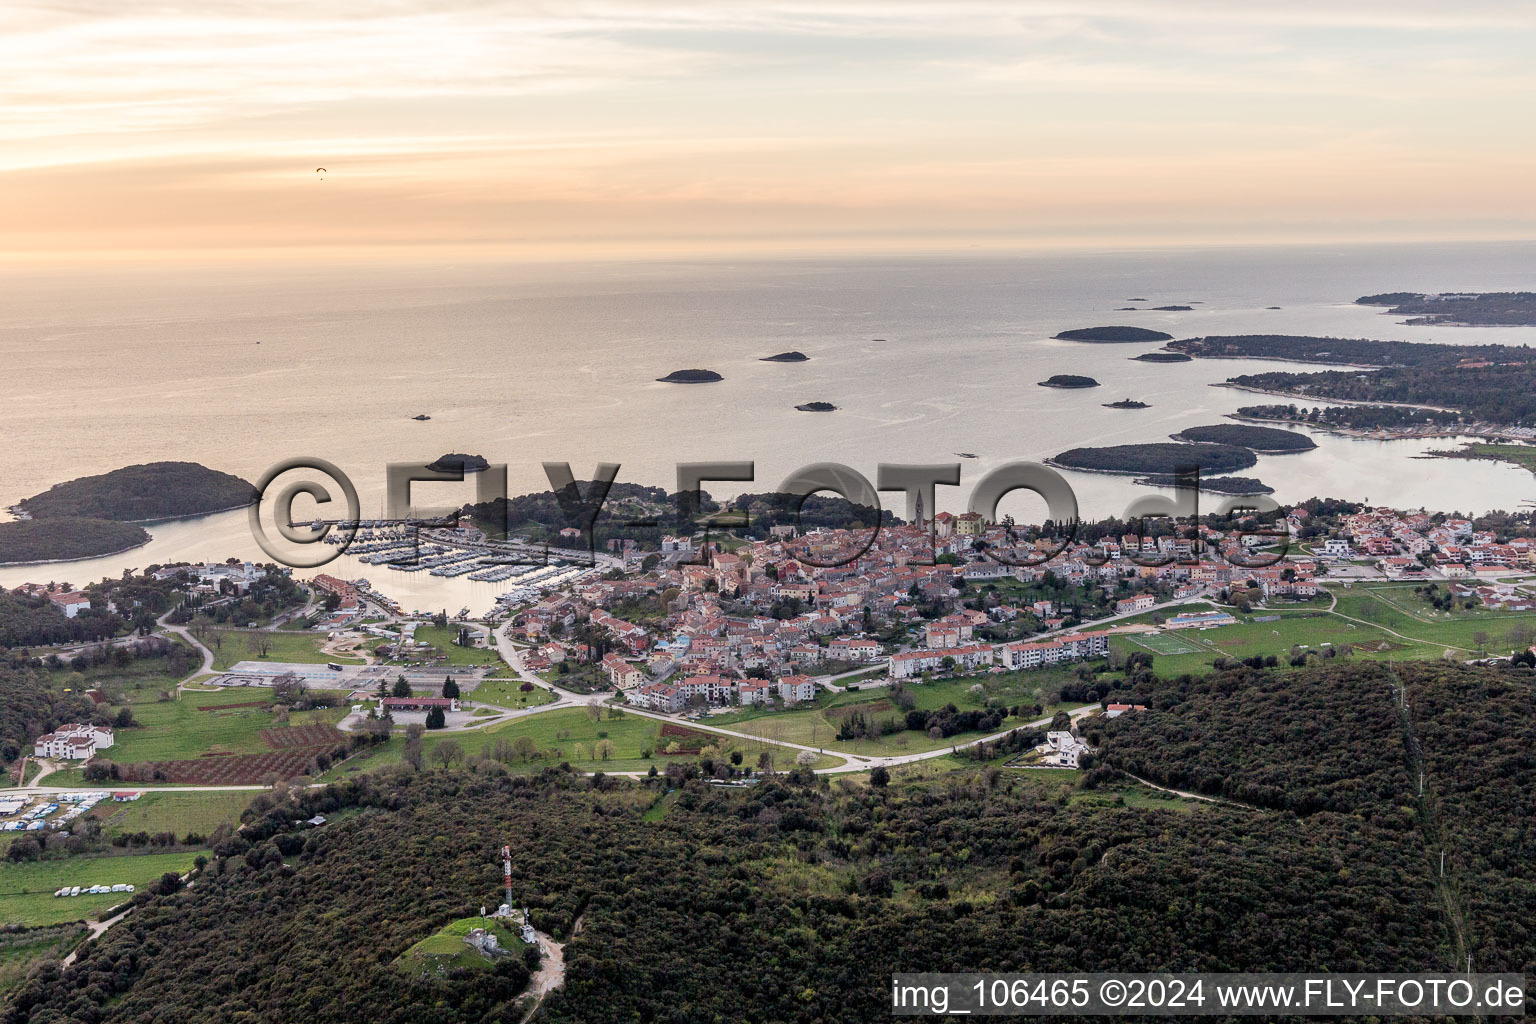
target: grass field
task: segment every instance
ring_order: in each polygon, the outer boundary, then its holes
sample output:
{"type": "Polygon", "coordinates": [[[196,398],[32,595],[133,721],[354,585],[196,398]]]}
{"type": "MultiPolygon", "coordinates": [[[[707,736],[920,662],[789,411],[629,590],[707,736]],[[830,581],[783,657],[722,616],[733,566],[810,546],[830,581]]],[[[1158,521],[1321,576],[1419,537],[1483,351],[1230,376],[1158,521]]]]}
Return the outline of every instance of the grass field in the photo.
{"type": "MultiPolygon", "coordinates": [[[[867,755],[895,755],[940,749],[974,740],[981,734],[965,733],[938,740],[908,729],[874,739],[840,741],[836,737],[845,716],[857,712],[889,719],[906,713],[893,706],[888,686],[834,694],[822,693],[813,707],[784,710],[745,709],[728,715],[708,717],[708,723],[777,741],[798,743],[829,750],[867,755]]],[[[935,710],[952,703],[960,710],[984,707],[988,699],[998,699],[1005,705],[1042,703],[1046,715],[1056,710],[1046,703],[1054,689],[1073,676],[1070,668],[1051,668],[1033,671],[979,676],[906,686],[919,710],[935,710]]],[[[1021,724],[1024,720],[1007,718],[1003,730],[1021,724]]]]}
{"type": "Polygon", "coordinates": [[[54,892],[62,886],[129,883],[141,890],[167,872],[184,873],[192,867],[195,852],[86,856],[17,864],[0,863],[0,921],[28,926],[46,925],[93,918],[130,898],[130,894],[118,893],[55,897],[54,892]]]}
{"type": "Polygon", "coordinates": [[[552,702],[556,699],[553,693],[542,687],[535,686],[533,690],[525,693],[520,690],[522,680],[513,678],[492,678],[484,680],[472,691],[466,695],[468,699],[511,709],[517,709],[540,706],[552,702]]]}
{"type": "MultiPolygon", "coordinates": [[[[270,692],[262,687],[207,691],[184,691],[178,700],[133,705],[138,727],[115,730],[115,744],[104,753],[107,759],[124,764],[146,761],[178,760],[213,753],[260,753],[272,749],[262,738],[261,730],[279,728],[269,704],[270,692]],[[226,707],[259,701],[260,707],[226,707]]],[[[289,721],[293,726],[339,721],[345,712],[342,708],[292,714],[289,721]]]]}
{"type": "Polygon", "coordinates": [[[214,654],[214,668],[223,672],[242,660],[262,660],[274,662],[292,662],[308,664],[321,664],[329,662],[360,664],[362,659],[320,652],[325,639],[311,634],[262,631],[258,638],[271,646],[265,658],[260,658],[251,645],[258,635],[243,631],[227,630],[210,630],[202,640],[214,654]]]}
{"type": "Polygon", "coordinates": [[[239,815],[256,795],[251,792],[189,792],[185,793],[147,793],[137,801],[122,803],[101,803],[88,815],[101,821],[104,834],[110,836],[125,833],[147,832],[151,834],[166,831],[173,832],[179,838],[192,831],[206,836],[221,824],[239,825],[239,815]]]}
{"type": "Polygon", "coordinates": [[[457,630],[451,626],[443,628],[422,624],[415,629],[414,638],[419,642],[430,644],[440,652],[446,654],[450,665],[461,666],[496,665],[504,664],[495,649],[461,647],[454,642],[457,636],[457,630]]]}
{"type": "Polygon", "coordinates": [[[1536,613],[1494,611],[1479,607],[1469,610],[1458,607],[1450,613],[1437,612],[1426,600],[1414,594],[1412,585],[1382,585],[1339,590],[1337,610],[1343,614],[1372,623],[1424,642],[1458,648],[1467,657],[1486,649],[1490,654],[1507,654],[1536,642],[1536,613]]]}
{"type": "Polygon", "coordinates": [[[60,960],[88,934],[84,927],[72,923],[48,928],[15,933],[0,933],[0,996],[23,981],[32,967],[41,960],[60,960]]]}
{"type": "MultiPolygon", "coordinates": [[[[470,757],[487,752],[498,739],[513,741],[522,735],[532,739],[541,756],[528,761],[515,760],[507,767],[515,771],[535,771],[567,762],[578,771],[645,772],[653,763],[660,770],[673,761],[693,762],[695,755],[665,755],[658,752],[667,745],[661,741],[662,721],[604,708],[602,721],[594,722],[585,709],[562,709],[520,718],[488,729],[446,734],[429,734],[424,737],[425,766],[437,766],[434,753],[442,743],[452,740],[470,757]],[[613,744],[613,753],[606,762],[594,754],[595,745],[605,738],[613,744]]],[[[715,736],[710,739],[724,751],[741,750],[744,767],[755,767],[760,750],[769,749],[773,754],[778,769],[794,767],[795,750],[728,736],[715,736]]],[[[388,745],[367,758],[355,758],[325,776],[326,781],[402,761],[405,739],[397,734],[388,745]]],[[[814,767],[830,767],[842,763],[842,758],[822,756],[814,767]]]]}

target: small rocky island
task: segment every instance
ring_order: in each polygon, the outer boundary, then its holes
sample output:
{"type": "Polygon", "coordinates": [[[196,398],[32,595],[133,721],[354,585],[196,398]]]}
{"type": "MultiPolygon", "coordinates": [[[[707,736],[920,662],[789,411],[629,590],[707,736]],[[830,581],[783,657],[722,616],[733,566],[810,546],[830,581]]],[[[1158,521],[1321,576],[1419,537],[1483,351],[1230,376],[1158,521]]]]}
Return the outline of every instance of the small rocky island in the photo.
{"type": "Polygon", "coordinates": [[[1141,401],[1133,400],[1127,398],[1115,402],[1103,404],[1104,408],[1134,410],[1150,408],[1149,404],[1141,401]]]}
{"type": "Polygon", "coordinates": [[[1194,308],[1189,305],[1181,305],[1176,304],[1172,305],[1166,305],[1151,307],[1155,311],[1190,311],[1194,308]]]}
{"type": "MultiPolygon", "coordinates": [[[[1212,493],[1235,495],[1270,494],[1275,490],[1256,478],[1233,476],[1216,476],[1208,478],[1201,477],[1199,484],[1200,490],[1212,493]]],[[[1157,474],[1135,479],[1133,483],[1141,486],[1162,487],[1169,488],[1177,486],[1177,477],[1165,474],[1157,474]]]]}
{"type": "Polygon", "coordinates": [[[1038,386],[1065,389],[1077,389],[1099,387],[1100,383],[1092,377],[1068,374],[1056,374],[1044,381],[1038,382],[1038,386]]]}
{"type": "Polygon", "coordinates": [[[658,382],[691,384],[717,382],[722,381],[723,377],[715,371],[703,369],[684,369],[673,371],[664,377],[656,378],[658,382]]]}
{"type": "Polygon", "coordinates": [[[471,473],[484,471],[489,468],[489,463],[483,456],[458,453],[450,453],[442,456],[428,465],[428,469],[440,472],[456,472],[471,473]]]}
{"type": "Polygon", "coordinates": [[[808,361],[809,357],[798,351],[792,351],[779,353],[768,357],[764,357],[759,361],[787,363],[808,361]]]}
{"type": "Polygon", "coordinates": [[[1129,343],[1170,341],[1173,336],[1164,332],[1131,326],[1108,326],[1102,327],[1068,330],[1054,335],[1054,339],[1100,343],[1129,343]]]}
{"type": "Polygon", "coordinates": [[[800,404],[795,407],[798,411],[809,412],[827,412],[836,411],[838,407],[833,404],[822,401],[807,402],[809,403],[800,404]]]}
{"type": "Polygon", "coordinates": [[[1154,351],[1131,357],[1135,360],[1153,363],[1175,363],[1192,361],[1193,357],[1179,352],[1154,351]]]}
{"type": "Polygon", "coordinates": [[[431,419],[431,417],[425,414],[419,414],[410,418],[416,421],[427,421],[431,419]]]}

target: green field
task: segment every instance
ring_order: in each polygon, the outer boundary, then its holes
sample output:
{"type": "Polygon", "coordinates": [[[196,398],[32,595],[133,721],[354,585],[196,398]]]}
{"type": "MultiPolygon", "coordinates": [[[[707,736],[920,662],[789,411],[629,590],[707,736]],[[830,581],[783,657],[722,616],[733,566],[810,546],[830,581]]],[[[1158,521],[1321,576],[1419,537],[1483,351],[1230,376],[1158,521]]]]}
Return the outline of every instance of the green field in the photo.
{"type": "Polygon", "coordinates": [[[1197,653],[1203,650],[1199,645],[1184,638],[1177,632],[1157,632],[1159,633],[1129,634],[1125,636],[1132,644],[1150,651],[1155,655],[1166,657],[1197,653]]]}
{"type": "Polygon", "coordinates": [[[55,897],[54,892],[65,885],[134,884],[138,892],[167,872],[186,873],[192,866],[196,854],[192,852],[85,856],[25,863],[0,863],[0,921],[28,926],[45,925],[92,918],[131,898],[131,894],[117,893],[55,897]]]}
{"type": "MultiPolygon", "coordinates": [[[[468,758],[489,752],[498,740],[514,741],[522,735],[531,738],[540,756],[527,761],[516,759],[507,766],[513,771],[534,771],[568,762],[577,771],[642,772],[654,764],[660,771],[671,761],[693,762],[694,755],[661,755],[660,731],[664,722],[605,707],[602,720],[594,722],[585,708],[555,710],[523,717],[486,729],[454,733],[428,733],[424,738],[424,767],[438,767],[434,752],[446,741],[456,742],[468,758]],[[607,761],[595,754],[595,745],[606,738],[615,748],[607,761]]],[[[744,768],[755,767],[760,750],[771,750],[778,769],[793,768],[796,751],[736,737],[720,736],[714,742],[725,752],[741,750],[744,768]]],[[[405,741],[397,732],[388,745],[365,758],[357,756],[324,777],[327,781],[402,761],[405,741]]],[[[823,756],[813,766],[830,767],[842,763],[842,758],[823,756]]]]}
{"type": "Polygon", "coordinates": [[[362,659],[322,653],[321,648],[326,640],[312,634],[271,631],[252,632],[231,630],[210,630],[202,640],[214,654],[214,669],[224,671],[243,660],[316,664],[334,662],[348,664],[361,664],[362,659]],[[264,658],[258,655],[250,644],[257,639],[269,645],[269,651],[264,658]]]}
{"type": "Polygon", "coordinates": [[[457,629],[453,627],[441,628],[429,625],[419,625],[414,632],[414,639],[431,645],[440,653],[447,654],[447,664],[457,666],[502,665],[502,660],[497,652],[490,648],[468,648],[459,646],[454,642],[457,636],[457,629]]]}
{"type": "Polygon", "coordinates": [[[522,680],[512,678],[492,678],[484,680],[472,691],[465,695],[468,699],[511,709],[517,709],[540,706],[552,702],[556,699],[555,695],[547,689],[537,686],[530,692],[521,692],[522,680]]]}
{"type": "Polygon", "coordinates": [[[1448,613],[1435,610],[1429,602],[1414,592],[1413,584],[1363,586],[1334,591],[1338,596],[1337,612],[1366,621],[1427,643],[1455,647],[1467,658],[1486,649],[1491,654],[1507,654],[1514,650],[1522,650],[1536,642],[1536,613],[1494,611],[1479,607],[1468,610],[1458,606],[1448,613]]]}
{"type": "Polygon", "coordinates": [[[247,807],[255,794],[251,792],[146,793],[138,801],[119,803],[103,803],[92,809],[89,816],[100,820],[105,836],[141,832],[154,833],[170,831],[180,838],[191,831],[206,836],[221,824],[238,825],[241,812],[247,807]]]}
{"type": "MultiPolygon", "coordinates": [[[[169,658],[165,656],[132,660],[126,667],[120,667],[110,663],[91,667],[79,672],[67,666],[47,671],[51,684],[60,688],[75,691],[98,687],[115,700],[119,698],[128,702],[153,701],[160,692],[173,690],[183,677],[170,672],[169,658]]],[[[190,668],[197,668],[201,663],[201,653],[195,653],[190,659],[190,668]]],[[[184,643],[179,645],[191,651],[184,643]]]]}
{"type": "MultiPolygon", "coordinates": [[[[183,691],[180,699],[133,705],[133,712],[139,726],[115,730],[115,744],[103,754],[107,759],[124,764],[140,762],[192,758],[211,753],[260,753],[270,749],[260,735],[263,729],[280,728],[270,707],[219,708],[224,705],[270,700],[270,691],[262,687],[206,691],[183,691]]],[[[345,709],[328,709],[324,711],[295,713],[289,717],[292,725],[341,720],[345,709]]]]}
{"type": "MultiPolygon", "coordinates": [[[[822,692],[813,707],[775,710],[754,707],[723,715],[709,716],[706,723],[782,742],[797,743],[840,752],[867,755],[894,755],[924,752],[962,744],[978,738],[980,733],[963,733],[937,740],[914,731],[904,730],[877,738],[841,741],[836,738],[844,716],[857,712],[888,719],[905,713],[892,705],[888,686],[831,694],[822,692]]],[[[1056,688],[1074,677],[1072,668],[1055,667],[1032,671],[986,675],[925,683],[908,683],[905,691],[913,696],[916,710],[935,710],[952,703],[961,711],[984,707],[990,698],[1009,705],[1042,703],[1047,715],[1057,710],[1048,703],[1056,688]]],[[[999,732],[1023,724],[1024,720],[1007,717],[999,732]]]]}

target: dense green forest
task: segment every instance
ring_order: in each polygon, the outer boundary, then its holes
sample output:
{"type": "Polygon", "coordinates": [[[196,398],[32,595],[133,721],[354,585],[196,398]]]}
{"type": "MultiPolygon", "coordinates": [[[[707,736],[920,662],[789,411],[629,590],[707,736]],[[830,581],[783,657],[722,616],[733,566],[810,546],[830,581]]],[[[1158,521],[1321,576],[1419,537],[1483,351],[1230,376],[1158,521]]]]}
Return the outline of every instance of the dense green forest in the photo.
{"type": "Polygon", "coordinates": [[[1409,324],[1435,324],[1440,323],[1485,326],[1536,325],[1536,292],[1463,293],[1435,294],[1396,292],[1359,297],[1355,302],[1361,305],[1390,306],[1389,313],[1410,316],[1409,324]]]}
{"type": "Polygon", "coordinates": [[[1262,453],[1286,453],[1308,451],[1317,447],[1316,442],[1302,432],[1232,423],[1201,426],[1184,429],[1174,436],[1174,440],[1207,443],[1215,443],[1238,446],[1262,453]]]}
{"type": "Polygon", "coordinates": [[[55,486],[19,504],[33,518],[82,517],[129,522],[152,521],[197,515],[252,504],[258,497],[254,487],[243,479],[189,462],[161,462],[132,466],[96,476],[78,478],[55,486]]]}
{"type": "Polygon", "coordinates": [[[1304,392],[1308,398],[1417,404],[1459,411],[1472,420],[1509,425],[1536,425],[1536,362],[1501,365],[1473,365],[1457,367],[1426,366],[1361,372],[1331,371],[1316,373],[1269,372],[1232,377],[1229,382],[1238,386],[1288,393],[1304,392]]]}
{"type": "Polygon", "coordinates": [[[221,854],[188,890],[142,897],[140,909],[89,947],[71,969],[41,968],[15,992],[0,1019],[9,1024],[73,1021],[355,1020],[429,1022],[504,1020],[521,976],[477,974],[444,982],[411,982],[389,966],[412,943],[499,896],[499,844],[513,844],[513,888],[539,928],[565,938],[566,983],[543,1003],[542,1020],[578,1022],[661,1021],[862,1022],[886,1016],[890,972],[901,970],[1408,970],[1452,963],[1450,944],[1417,834],[1326,811],[1305,817],[1224,806],[1175,811],[1087,799],[1050,784],[986,769],[884,788],[829,788],[802,772],[741,793],[676,778],[653,786],[551,772],[528,780],[486,766],[479,770],[370,776],[278,803],[259,799],[249,830],[216,846],[221,854]],[[669,786],[680,787],[664,818],[646,822],[642,813],[669,786]],[[315,811],[333,818],[323,829],[295,834],[291,822],[315,811]]]}
{"type": "Polygon", "coordinates": [[[45,596],[28,596],[0,589],[0,648],[11,648],[97,641],[114,636],[125,626],[124,620],[116,614],[93,606],[70,619],[45,596]]]}
{"type": "Polygon", "coordinates": [[[96,557],[130,549],[148,542],[151,535],[141,527],[132,524],[96,518],[63,517],[0,523],[0,564],[73,560],[96,557]]]}
{"type": "Polygon", "coordinates": [[[35,737],[70,721],[90,721],[94,712],[94,704],[80,693],[65,694],[61,688],[50,687],[44,674],[29,665],[2,664],[0,668],[0,763],[8,764],[21,754],[31,752],[31,742],[35,737]]]}
{"type": "Polygon", "coordinates": [[[1088,376],[1069,374],[1056,374],[1043,381],[1038,382],[1040,386],[1071,389],[1080,388],[1089,388],[1101,386],[1097,380],[1088,376]]]}
{"type": "Polygon", "coordinates": [[[1198,465],[1203,474],[1222,474],[1255,466],[1257,459],[1253,452],[1245,448],[1219,444],[1183,444],[1170,442],[1070,449],[1054,457],[1050,463],[1064,468],[1113,473],[1140,474],[1174,474],[1180,467],[1198,465]]]}
{"type": "MultiPolygon", "coordinates": [[[[1274,489],[1257,478],[1240,476],[1216,476],[1207,478],[1202,477],[1199,482],[1200,490],[1210,493],[1236,495],[1274,493],[1274,489]]],[[[1149,474],[1138,478],[1135,483],[1156,487],[1173,487],[1177,485],[1177,477],[1171,474],[1149,474]]]]}

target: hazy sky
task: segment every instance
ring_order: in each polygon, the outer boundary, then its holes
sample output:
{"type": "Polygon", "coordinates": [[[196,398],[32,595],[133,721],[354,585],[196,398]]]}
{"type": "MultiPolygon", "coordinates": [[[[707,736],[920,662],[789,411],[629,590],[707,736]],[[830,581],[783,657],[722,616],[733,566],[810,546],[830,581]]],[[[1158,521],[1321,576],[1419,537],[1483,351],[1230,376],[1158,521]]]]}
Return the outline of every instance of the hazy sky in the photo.
{"type": "Polygon", "coordinates": [[[429,0],[210,1],[182,7],[125,0],[15,0],[0,7],[0,251],[488,244],[533,252],[930,248],[1294,240],[1536,237],[1536,3],[1401,0],[946,2],[767,0],[762,2],[429,0]]]}

